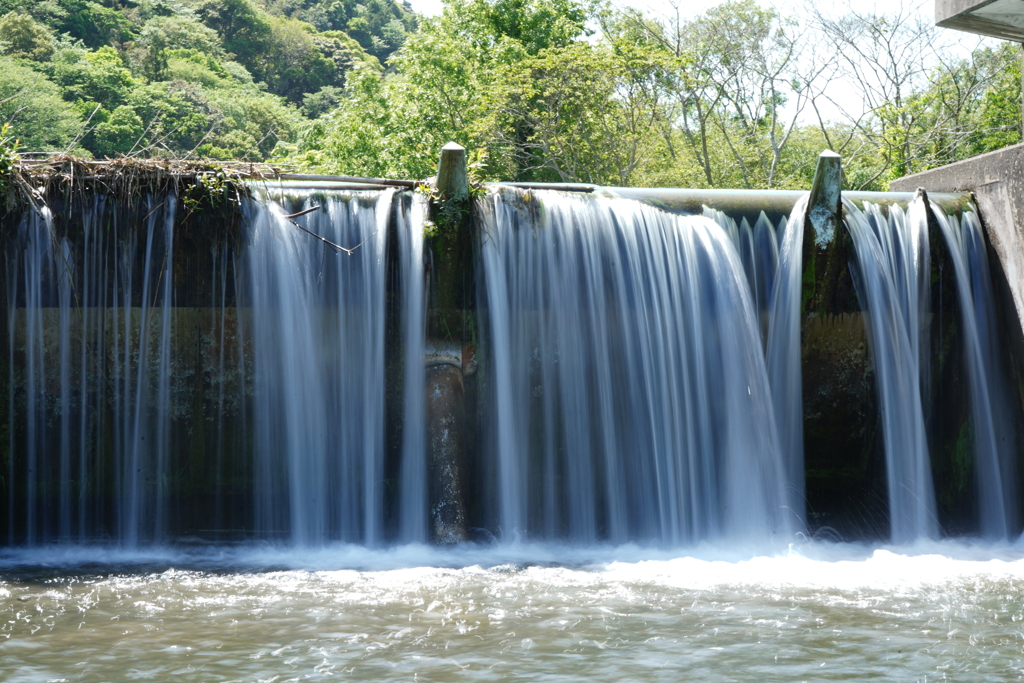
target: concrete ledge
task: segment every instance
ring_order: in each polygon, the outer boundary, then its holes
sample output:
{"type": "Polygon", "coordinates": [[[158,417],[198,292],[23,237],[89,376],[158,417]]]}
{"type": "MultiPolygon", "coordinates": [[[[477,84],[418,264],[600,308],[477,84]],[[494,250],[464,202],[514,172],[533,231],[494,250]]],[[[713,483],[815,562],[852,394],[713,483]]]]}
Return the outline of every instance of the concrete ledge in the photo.
{"type": "Polygon", "coordinates": [[[1024,143],[896,180],[890,184],[891,190],[909,192],[921,187],[930,192],[973,192],[986,233],[993,250],[1000,262],[1015,306],[1019,325],[1024,325],[1024,236],[1024,143]]]}
{"type": "Polygon", "coordinates": [[[992,4],[996,0],[936,0],[935,5],[936,19],[936,23],[940,23],[972,11],[986,6],[992,4]]]}
{"type": "Polygon", "coordinates": [[[935,20],[937,26],[979,34],[1017,42],[1024,42],[1024,4],[1017,0],[935,0],[935,20]]]}

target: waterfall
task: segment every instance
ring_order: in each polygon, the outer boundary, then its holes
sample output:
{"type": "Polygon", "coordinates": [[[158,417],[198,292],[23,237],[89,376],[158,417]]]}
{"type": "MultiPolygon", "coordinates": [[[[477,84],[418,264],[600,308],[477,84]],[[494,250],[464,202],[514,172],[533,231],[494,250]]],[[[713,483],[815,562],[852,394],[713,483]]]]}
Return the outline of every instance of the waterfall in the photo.
{"type": "MultiPolygon", "coordinates": [[[[252,314],[250,336],[253,350],[254,418],[256,423],[255,502],[256,531],[262,535],[287,538],[299,545],[321,544],[332,539],[375,545],[383,540],[383,518],[385,255],[392,191],[352,197],[318,196],[319,210],[308,215],[306,229],[340,246],[362,245],[350,255],[328,253],[320,242],[292,226],[279,205],[256,203],[250,206],[250,243],[245,250],[246,283],[252,314]]],[[[294,200],[294,208],[312,209],[314,198],[308,195],[294,200]]]]}
{"type": "Polygon", "coordinates": [[[426,542],[428,538],[428,471],[426,455],[425,393],[426,381],[424,364],[426,323],[426,294],[424,264],[424,223],[428,204],[422,195],[415,195],[408,210],[404,206],[400,215],[399,234],[400,261],[402,265],[402,302],[404,327],[403,420],[400,487],[402,502],[399,535],[400,540],[406,542],[426,542]]]}
{"type": "Polygon", "coordinates": [[[745,217],[739,224],[725,213],[704,207],[703,215],[716,221],[727,233],[740,253],[765,346],[766,364],[779,437],[780,451],[786,474],[786,508],[794,524],[802,527],[805,518],[804,487],[802,375],[801,369],[802,257],[806,200],[800,200],[794,208],[790,220],[783,218],[777,230],[762,211],[752,229],[745,217]]]}
{"type": "MultiPolygon", "coordinates": [[[[7,542],[29,544],[110,539],[128,547],[227,528],[308,545],[340,540],[374,544],[384,541],[385,251],[394,192],[299,197],[248,202],[244,243],[199,234],[212,228],[185,224],[186,251],[179,255],[180,217],[173,197],[145,198],[137,205],[121,206],[100,196],[85,205],[75,223],[56,220],[48,209],[24,214],[4,252],[7,330],[8,421],[12,435],[5,479],[13,484],[5,498],[7,542]],[[284,204],[310,208],[314,199],[323,208],[304,219],[306,229],[335,243],[359,249],[339,256],[286,220],[284,204]],[[194,245],[204,236],[213,244],[205,252],[194,245]]],[[[422,372],[422,342],[410,367],[422,372]]]]}
{"type": "Polygon", "coordinates": [[[732,240],[739,254],[750,288],[755,311],[759,318],[761,332],[766,344],[768,339],[769,316],[771,311],[780,257],[779,252],[779,236],[784,234],[787,223],[785,217],[780,224],[778,231],[762,210],[752,228],[745,217],[739,223],[723,212],[705,206],[703,212],[704,216],[713,220],[723,228],[732,240]]]}
{"type": "Polygon", "coordinates": [[[108,208],[104,199],[98,198],[85,208],[79,245],[58,234],[50,210],[26,213],[18,227],[14,246],[5,252],[9,341],[10,425],[20,420],[24,428],[23,454],[12,444],[9,478],[22,492],[9,495],[9,537],[30,544],[84,539],[102,529],[116,529],[116,537],[127,546],[161,538],[168,524],[164,484],[168,473],[170,377],[170,348],[173,301],[171,283],[175,203],[148,201],[143,208],[146,216],[137,230],[125,230],[114,219],[109,235],[101,227],[108,208]],[[109,437],[114,455],[114,472],[91,444],[109,437]],[[103,512],[89,505],[112,485],[115,492],[113,509],[103,512]],[[16,418],[14,401],[16,389],[24,393],[24,414],[16,418]],[[114,420],[109,424],[103,406],[109,399],[114,405],[114,420]],[[15,364],[16,350],[25,362],[15,364]]]}
{"type": "MultiPolygon", "coordinates": [[[[835,394],[804,394],[833,363],[869,393],[873,376],[878,396],[867,401],[863,462],[877,465],[870,491],[883,491],[882,452],[893,542],[907,542],[975,524],[985,537],[1005,539],[1018,532],[1014,420],[983,233],[973,209],[951,217],[919,198],[907,208],[845,205],[854,288],[846,290],[842,315],[854,320],[812,372],[802,368],[805,331],[824,334],[805,300],[805,200],[798,200],[789,218],[740,218],[704,207],[703,215],[677,215],[640,202],[603,195],[503,188],[477,201],[475,259],[463,277],[477,310],[458,302],[465,328],[428,343],[428,265],[441,262],[423,231],[430,208],[424,195],[395,191],[259,190],[228,226],[163,194],[122,202],[98,194],[84,197],[74,212],[28,211],[5,231],[2,284],[5,307],[7,459],[3,461],[0,530],[9,545],[115,542],[127,547],[195,538],[262,540],[310,547],[338,542],[374,545],[438,541],[437,488],[449,490],[460,515],[454,539],[491,533],[501,541],[540,540],[678,545],[787,539],[805,527],[804,396],[815,396],[815,415],[835,394]],[[944,292],[929,250],[929,225],[948,247],[959,305],[952,346],[932,345],[933,291],[944,292]],[[459,465],[441,477],[431,440],[458,422],[459,465]],[[939,441],[933,397],[941,379],[961,393],[945,414],[956,417],[939,441]],[[435,382],[424,362],[444,352],[447,382],[435,382]],[[977,491],[953,509],[944,481],[977,491]],[[935,355],[963,347],[962,370],[935,355]],[[955,473],[944,459],[958,430],[955,473]],[[427,390],[444,397],[443,411],[432,413],[427,390]],[[858,301],[872,363],[862,342],[858,301]]],[[[818,240],[817,264],[842,263],[846,253],[818,240]]],[[[811,436],[807,454],[830,467],[811,436]]]]}
{"type": "Polygon", "coordinates": [[[938,533],[935,499],[924,419],[921,389],[925,370],[921,363],[922,351],[928,348],[926,317],[930,310],[929,296],[931,275],[927,223],[921,220],[909,219],[899,206],[891,206],[887,217],[877,205],[868,204],[863,211],[847,202],[845,206],[847,227],[852,238],[856,255],[855,279],[858,297],[869,319],[870,338],[879,397],[885,455],[892,541],[907,542],[920,538],[935,538],[938,533]]]}
{"type": "Polygon", "coordinates": [[[802,255],[805,225],[806,200],[799,200],[793,210],[790,219],[783,227],[778,267],[769,297],[770,311],[766,348],[766,363],[778,424],[779,438],[786,469],[787,505],[790,514],[803,525],[805,518],[804,490],[805,486],[804,457],[801,345],[803,259],[802,255]]]}
{"type": "Polygon", "coordinates": [[[910,207],[911,219],[926,225],[930,210],[947,244],[954,267],[958,290],[970,397],[978,508],[982,535],[1004,540],[1017,531],[1015,472],[1011,437],[1006,412],[1005,391],[1002,386],[998,364],[999,354],[995,324],[994,300],[982,228],[974,209],[964,213],[962,222],[954,216],[948,216],[936,206],[925,206],[924,198],[918,197],[910,207]]]}
{"type": "Polygon", "coordinates": [[[785,479],[758,323],[742,262],[727,232],[706,217],[678,217],[632,201],[585,197],[542,191],[530,196],[495,197],[485,204],[482,252],[494,376],[493,409],[497,523],[506,537],[567,538],[584,542],[646,539],[675,544],[720,538],[761,538],[786,531],[785,479]]]}

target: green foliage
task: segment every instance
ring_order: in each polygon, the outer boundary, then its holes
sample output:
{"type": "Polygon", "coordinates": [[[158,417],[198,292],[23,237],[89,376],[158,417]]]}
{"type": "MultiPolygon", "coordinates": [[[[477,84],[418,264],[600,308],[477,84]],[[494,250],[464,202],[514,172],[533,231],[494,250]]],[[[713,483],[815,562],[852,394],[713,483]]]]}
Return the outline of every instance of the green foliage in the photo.
{"type": "Polygon", "coordinates": [[[594,47],[581,41],[562,49],[547,49],[515,66],[506,78],[519,79],[509,107],[518,120],[517,139],[509,142],[519,148],[525,179],[617,185],[629,185],[635,170],[658,140],[662,113],[653,101],[650,77],[657,64],[652,55],[625,54],[608,46],[594,47]]]}
{"type": "Polygon", "coordinates": [[[190,152],[198,147],[213,124],[215,112],[202,89],[182,81],[153,83],[135,88],[127,97],[127,103],[141,118],[147,131],[143,146],[152,149],[152,155],[169,152],[175,156],[190,152]]]}
{"type": "Polygon", "coordinates": [[[587,21],[595,17],[596,3],[573,0],[446,0],[442,20],[426,23],[425,30],[441,28],[448,34],[478,50],[500,49],[503,42],[513,44],[524,54],[535,55],[545,49],[565,47],[588,34],[587,21]]]}
{"type": "Polygon", "coordinates": [[[382,62],[386,62],[404,43],[408,35],[415,30],[417,23],[415,17],[403,4],[389,0],[271,0],[265,3],[269,13],[282,15],[305,22],[322,32],[344,32],[353,38],[362,49],[382,62]]]}
{"type": "Polygon", "coordinates": [[[13,136],[11,126],[5,123],[0,126],[0,196],[6,197],[12,185],[14,171],[19,158],[17,152],[20,142],[13,136]]]}
{"type": "Polygon", "coordinates": [[[263,159],[295,142],[299,130],[308,125],[298,104],[311,119],[328,113],[340,102],[348,72],[356,67],[380,74],[380,63],[343,30],[353,18],[363,17],[370,32],[361,37],[383,57],[393,53],[416,24],[412,14],[391,0],[374,0],[368,3],[252,0],[0,0],[0,46],[11,57],[32,62],[3,75],[3,87],[27,108],[9,107],[25,146],[37,152],[78,141],[96,157],[130,153],[146,156],[208,155],[217,158],[263,159]],[[317,27],[302,21],[309,11],[320,17],[317,27]]]}
{"type": "Polygon", "coordinates": [[[237,201],[237,189],[229,174],[222,171],[208,172],[198,175],[194,183],[188,186],[182,199],[183,206],[190,212],[203,208],[217,209],[230,201],[237,201]]]}
{"type": "Polygon", "coordinates": [[[217,125],[207,143],[210,147],[199,146],[197,154],[226,160],[235,158],[256,160],[268,158],[279,142],[291,142],[296,138],[302,119],[298,111],[282,102],[280,98],[254,90],[214,90],[208,92],[209,103],[216,110],[218,119],[217,125]],[[248,141],[244,149],[242,141],[248,141]]]}
{"type": "Polygon", "coordinates": [[[118,107],[102,122],[96,125],[92,134],[94,138],[91,150],[98,156],[106,156],[111,157],[121,154],[127,154],[135,149],[141,141],[144,131],[143,121],[131,106],[122,105],[118,107]]]}
{"type": "Polygon", "coordinates": [[[981,97],[977,113],[977,132],[976,153],[983,153],[1021,142],[1022,103],[1021,99],[1022,65],[1018,55],[1019,49],[1016,45],[1005,43],[996,48],[994,56],[1002,63],[995,68],[991,83],[986,89],[981,97]]]}
{"type": "Polygon", "coordinates": [[[124,103],[129,92],[140,84],[122,62],[120,54],[113,47],[105,46],[93,51],[73,47],[59,49],[54,55],[50,62],[41,65],[42,71],[61,87],[63,97],[69,101],[83,100],[100,103],[107,107],[117,106],[124,103]]]}
{"type": "Polygon", "coordinates": [[[33,19],[26,11],[15,11],[0,17],[0,44],[7,55],[39,61],[49,60],[55,49],[52,33],[47,27],[33,19]]]}
{"type": "Polygon", "coordinates": [[[161,80],[174,80],[186,82],[208,88],[217,88],[231,86],[231,76],[220,61],[210,55],[191,49],[164,50],[165,64],[161,80]]]}
{"type": "Polygon", "coordinates": [[[62,151],[73,141],[82,124],[80,117],[72,106],[62,98],[60,89],[44,75],[8,57],[0,57],[0,119],[17,130],[22,150],[62,151]]]}
{"type": "Polygon", "coordinates": [[[257,78],[266,82],[271,92],[283,96],[293,103],[302,103],[304,93],[315,92],[328,85],[340,84],[341,78],[334,60],[321,52],[307,24],[291,19],[274,19],[271,24],[271,33],[264,52],[250,67],[257,78]]]}
{"type": "MultiPolygon", "coordinates": [[[[965,57],[930,63],[891,96],[875,101],[864,119],[809,124],[809,99],[821,85],[808,68],[826,33],[799,32],[788,18],[751,0],[728,0],[692,18],[659,20],[635,10],[614,11],[598,0],[447,0],[441,17],[421,20],[395,0],[0,0],[1,114],[16,127],[24,150],[51,151],[74,145],[96,156],[204,156],[220,159],[275,159],[312,171],[392,177],[426,177],[434,174],[438,148],[453,140],[488,160],[478,171],[484,179],[658,186],[808,188],[818,152],[831,147],[843,154],[847,187],[884,190],[892,178],[1020,141],[1020,58],[1015,46],[982,47],[965,57]]],[[[868,13],[836,22],[863,51],[906,34],[905,25],[868,13]]],[[[852,50],[834,50],[837,63],[852,50]]]]}
{"type": "Polygon", "coordinates": [[[89,0],[60,0],[59,4],[63,10],[60,20],[56,27],[61,32],[65,32],[82,41],[86,47],[94,49],[113,44],[120,44],[133,38],[135,34],[134,27],[123,12],[119,8],[106,6],[89,0]]]}
{"type": "Polygon", "coordinates": [[[235,54],[239,62],[247,66],[255,63],[270,42],[272,30],[270,18],[249,0],[200,0],[196,5],[195,10],[199,19],[220,36],[223,48],[227,51],[235,54]]]}
{"type": "Polygon", "coordinates": [[[136,44],[147,49],[157,42],[161,43],[164,49],[180,49],[193,50],[213,56],[224,56],[224,51],[217,32],[202,23],[190,14],[177,14],[168,16],[159,15],[145,21],[136,44]]]}
{"type": "Polygon", "coordinates": [[[26,12],[38,21],[52,28],[58,26],[68,13],[62,4],[62,0],[0,0],[0,15],[12,12],[26,12]]]}
{"type": "Polygon", "coordinates": [[[333,86],[325,86],[316,92],[304,95],[301,109],[304,115],[312,119],[314,119],[336,108],[341,101],[344,91],[340,88],[333,86]]]}

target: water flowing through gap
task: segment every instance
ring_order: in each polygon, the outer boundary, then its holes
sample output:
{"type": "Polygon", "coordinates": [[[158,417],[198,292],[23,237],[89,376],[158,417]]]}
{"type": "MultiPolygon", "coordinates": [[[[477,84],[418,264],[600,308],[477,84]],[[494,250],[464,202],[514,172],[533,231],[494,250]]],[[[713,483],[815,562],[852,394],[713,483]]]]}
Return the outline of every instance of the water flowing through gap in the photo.
{"type": "MultiPolygon", "coordinates": [[[[192,534],[273,539],[313,545],[338,540],[376,544],[385,540],[384,459],[384,346],[386,250],[394,191],[348,194],[298,195],[249,202],[244,245],[219,236],[217,229],[180,220],[174,199],[143,198],[138,205],[120,206],[100,196],[84,206],[79,223],[57,226],[49,210],[24,215],[4,254],[8,353],[8,424],[16,426],[4,478],[15,485],[5,497],[8,545],[111,541],[130,547],[172,541],[192,534]],[[339,244],[359,247],[351,256],[334,254],[282,216],[315,202],[323,208],[302,219],[309,230],[339,244]],[[195,280],[188,274],[197,268],[213,277],[195,280]]],[[[422,244],[401,249],[408,264],[411,296],[422,298],[422,244]]],[[[423,210],[416,200],[400,209],[403,231],[414,235],[423,210]]],[[[410,381],[422,370],[422,343],[408,364],[410,381]]],[[[422,338],[422,302],[408,339],[422,338]]],[[[408,458],[422,451],[413,438],[408,458]]],[[[421,497],[419,525],[427,513],[421,497]]]]}
{"type": "Polygon", "coordinates": [[[169,273],[173,266],[174,200],[146,203],[139,229],[122,236],[115,220],[108,236],[96,224],[107,217],[105,201],[99,197],[84,208],[82,243],[73,246],[66,237],[58,236],[50,210],[27,213],[18,226],[15,247],[6,253],[8,299],[10,404],[11,426],[24,419],[24,453],[12,447],[8,481],[24,483],[9,496],[8,542],[33,544],[91,538],[98,526],[116,530],[116,537],[127,545],[161,539],[167,527],[164,484],[168,471],[170,348],[173,301],[169,273]],[[100,457],[93,445],[106,438],[114,455],[113,464],[100,457]],[[14,394],[16,385],[24,392],[24,413],[16,413],[14,394]],[[114,504],[101,510],[97,503],[113,486],[114,504]],[[109,401],[114,407],[113,421],[102,407],[109,401]],[[25,364],[15,364],[14,350],[21,350],[25,364]]]}
{"type": "Polygon", "coordinates": [[[424,227],[428,205],[424,196],[416,193],[410,201],[411,206],[402,205],[398,229],[401,269],[404,350],[403,355],[403,413],[401,469],[399,486],[401,506],[398,539],[406,543],[423,543],[428,541],[428,473],[426,447],[425,401],[426,383],[424,362],[426,326],[426,290],[424,264],[424,227]]]}

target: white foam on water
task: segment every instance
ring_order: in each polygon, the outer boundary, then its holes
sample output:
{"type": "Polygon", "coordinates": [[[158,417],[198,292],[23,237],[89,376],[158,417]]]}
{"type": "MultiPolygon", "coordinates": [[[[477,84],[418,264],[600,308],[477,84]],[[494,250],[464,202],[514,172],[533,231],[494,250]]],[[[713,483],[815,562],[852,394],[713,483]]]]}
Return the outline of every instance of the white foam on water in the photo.
{"type": "Polygon", "coordinates": [[[705,590],[720,586],[758,585],[815,588],[895,590],[931,585],[968,577],[1024,579],[1024,542],[943,541],[921,541],[907,546],[811,542],[793,545],[775,554],[764,554],[761,549],[703,544],[688,548],[668,549],[628,544],[616,546],[578,546],[548,543],[519,543],[495,545],[466,544],[452,549],[413,544],[375,550],[345,543],[309,549],[270,544],[189,548],[156,546],[144,549],[97,546],[58,545],[0,550],[0,573],[10,575],[29,569],[49,568],[70,574],[81,572],[150,573],[154,567],[227,573],[319,573],[324,576],[347,577],[385,572],[408,578],[455,571],[473,573],[486,571],[529,572],[536,576],[600,575],[602,581],[649,582],[682,589],[705,590]]]}

